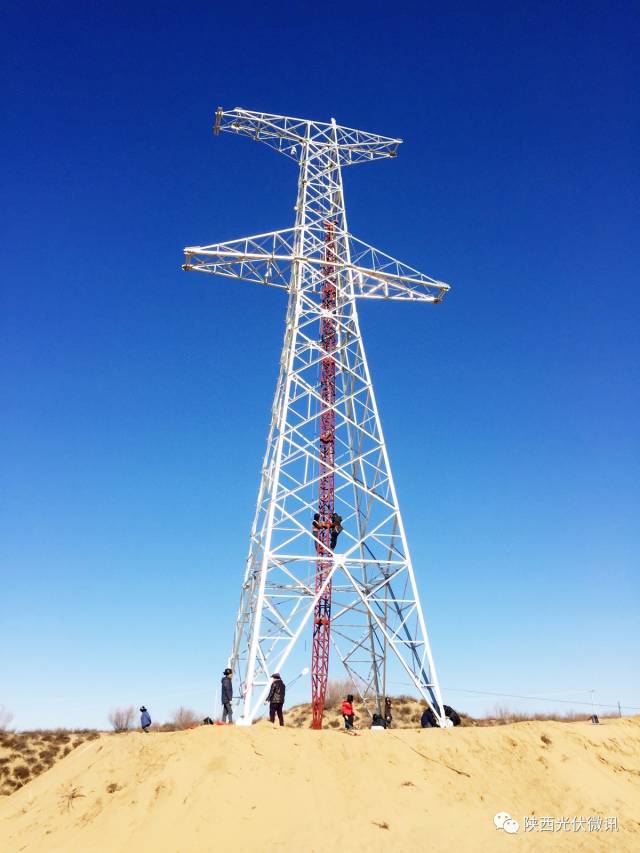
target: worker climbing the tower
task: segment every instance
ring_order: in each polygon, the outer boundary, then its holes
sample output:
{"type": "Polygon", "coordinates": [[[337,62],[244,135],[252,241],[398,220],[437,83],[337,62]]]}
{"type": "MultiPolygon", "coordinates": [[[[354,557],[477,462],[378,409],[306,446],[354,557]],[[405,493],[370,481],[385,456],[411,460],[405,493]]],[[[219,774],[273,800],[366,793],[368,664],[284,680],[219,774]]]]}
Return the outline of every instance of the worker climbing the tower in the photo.
{"type": "MultiPolygon", "coordinates": [[[[315,512],[313,519],[312,526],[313,537],[314,535],[316,554],[321,557],[324,554],[322,541],[321,531],[325,529],[332,528],[332,522],[328,521],[321,521],[320,514],[315,512]]],[[[333,537],[333,530],[332,535],[333,537]]]]}
{"type": "Polygon", "coordinates": [[[339,534],[342,532],[342,517],[338,514],[334,512],[332,515],[330,526],[331,526],[331,531],[330,546],[332,551],[335,551],[339,534]]]}

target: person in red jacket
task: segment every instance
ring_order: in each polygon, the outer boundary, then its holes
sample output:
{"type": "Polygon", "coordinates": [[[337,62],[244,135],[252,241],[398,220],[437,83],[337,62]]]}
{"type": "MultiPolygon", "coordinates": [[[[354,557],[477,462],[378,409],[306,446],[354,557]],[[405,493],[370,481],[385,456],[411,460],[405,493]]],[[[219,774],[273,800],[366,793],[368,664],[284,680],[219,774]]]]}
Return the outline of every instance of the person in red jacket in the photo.
{"type": "Polygon", "coordinates": [[[354,724],[353,695],[350,694],[343,700],[341,709],[345,723],[345,729],[348,730],[353,729],[354,724]]]}

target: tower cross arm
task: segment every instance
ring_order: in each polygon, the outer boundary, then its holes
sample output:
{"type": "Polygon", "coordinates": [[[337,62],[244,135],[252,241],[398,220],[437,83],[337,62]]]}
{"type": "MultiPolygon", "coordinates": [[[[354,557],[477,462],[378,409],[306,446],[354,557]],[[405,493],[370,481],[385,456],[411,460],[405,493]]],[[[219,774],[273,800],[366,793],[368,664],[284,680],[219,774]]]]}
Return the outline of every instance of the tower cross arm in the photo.
{"type": "Polygon", "coordinates": [[[264,143],[298,162],[300,155],[300,146],[306,139],[309,122],[306,120],[246,110],[238,107],[228,111],[219,106],[216,111],[213,131],[216,136],[221,132],[226,132],[245,136],[264,143]]]}
{"type": "Polygon", "coordinates": [[[450,288],[449,284],[433,278],[350,235],[348,236],[350,251],[352,276],[354,292],[357,297],[371,299],[384,299],[400,301],[418,301],[439,303],[450,288]]]}
{"type": "Polygon", "coordinates": [[[295,228],[290,228],[211,245],[188,247],[184,249],[185,261],[182,268],[186,271],[197,271],[285,289],[289,289],[291,264],[294,257],[295,228]]]}
{"type": "Polygon", "coordinates": [[[294,261],[304,263],[308,271],[305,288],[314,293],[321,293],[324,270],[332,266],[339,277],[347,276],[353,287],[354,295],[360,298],[439,303],[450,288],[448,284],[424,274],[345,232],[341,232],[341,238],[349,247],[349,252],[331,261],[324,255],[323,230],[313,227],[308,229],[305,254],[299,254],[300,237],[298,228],[294,227],[205,246],[185,247],[184,271],[197,271],[289,290],[292,281],[291,270],[294,261]]]}
{"type": "Polygon", "coordinates": [[[330,147],[338,152],[340,165],[349,165],[381,158],[395,157],[402,140],[379,135],[338,125],[334,122],[322,122],[247,110],[239,107],[229,110],[217,107],[213,130],[215,135],[224,132],[245,136],[264,143],[298,162],[306,145],[315,148],[330,147]]]}

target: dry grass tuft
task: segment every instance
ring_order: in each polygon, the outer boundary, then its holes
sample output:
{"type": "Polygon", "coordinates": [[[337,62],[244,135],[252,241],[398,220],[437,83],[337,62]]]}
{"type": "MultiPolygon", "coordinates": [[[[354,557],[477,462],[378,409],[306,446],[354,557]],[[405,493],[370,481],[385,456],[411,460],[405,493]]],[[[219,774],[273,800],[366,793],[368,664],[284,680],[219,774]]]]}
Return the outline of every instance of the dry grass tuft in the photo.
{"type": "Polygon", "coordinates": [[[59,792],[59,802],[61,810],[69,811],[76,799],[84,797],[85,795],[81,793],[81,788],[78,786],[69,784],[66,788],[62,788],[59,792]]]}
{"type": "Polygon", "coordinates": [[[23,764],[18,764],[13,769],[13,776],[23,784],[30,777],[31,773],[29,767],[23,764]]]}
{"type": "Polygon", "coordinates": [[[43,762],[49,766],[55,761],[58,755],[58,752],[55,748],[48,747],[40,752],[39,756],[42,762],[43,762]]]}

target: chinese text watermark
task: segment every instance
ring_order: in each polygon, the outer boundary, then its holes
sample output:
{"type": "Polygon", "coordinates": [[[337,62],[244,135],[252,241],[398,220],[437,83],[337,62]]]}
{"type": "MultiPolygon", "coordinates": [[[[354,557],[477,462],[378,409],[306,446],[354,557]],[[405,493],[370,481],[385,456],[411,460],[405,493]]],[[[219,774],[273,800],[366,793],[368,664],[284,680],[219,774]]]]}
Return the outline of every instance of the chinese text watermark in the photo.
{"type": "MultiPolygon", "coordinates": [[[[605,817],[595,815],[590,817],[577,816],[573,817],[525,816],[522,823],[524,832],[619,832],[618,818],[613,816],[605,817]]],[[[521,824],[506,812],[498,812],[493,819],[496,828],[510,834],[518,833],[521,824]]]]}

